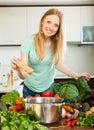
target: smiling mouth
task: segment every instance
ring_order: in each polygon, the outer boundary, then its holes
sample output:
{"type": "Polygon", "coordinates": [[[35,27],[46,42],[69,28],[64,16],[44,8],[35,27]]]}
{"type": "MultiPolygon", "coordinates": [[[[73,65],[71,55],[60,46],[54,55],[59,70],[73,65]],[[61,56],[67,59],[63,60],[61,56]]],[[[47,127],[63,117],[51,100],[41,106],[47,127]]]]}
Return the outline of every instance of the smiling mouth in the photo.
{"type": "Polygon", "coordinates": [[[52,31],[47,30],[45,31],[49,34],[52,34],[52,31]]]}

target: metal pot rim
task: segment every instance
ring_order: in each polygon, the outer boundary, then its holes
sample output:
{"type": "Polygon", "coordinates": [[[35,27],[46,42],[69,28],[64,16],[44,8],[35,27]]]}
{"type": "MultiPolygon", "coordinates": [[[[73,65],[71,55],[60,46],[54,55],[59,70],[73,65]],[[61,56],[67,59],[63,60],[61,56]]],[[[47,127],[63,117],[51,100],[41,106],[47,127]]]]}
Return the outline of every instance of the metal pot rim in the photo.
{"type": "Polygon", "coordinates": [[[63,98],[59,98],[51,97],[34,97],[32,98],[25,98],[24,101],[26,103],[61,103],[65,100],[63,98]]]}

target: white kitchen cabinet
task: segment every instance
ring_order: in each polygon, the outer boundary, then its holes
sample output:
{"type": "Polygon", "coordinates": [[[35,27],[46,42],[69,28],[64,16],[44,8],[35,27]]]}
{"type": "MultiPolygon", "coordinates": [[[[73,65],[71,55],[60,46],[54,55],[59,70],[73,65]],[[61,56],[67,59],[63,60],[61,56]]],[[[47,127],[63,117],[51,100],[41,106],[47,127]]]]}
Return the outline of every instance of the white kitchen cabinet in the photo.
{"type": "Polygon", "coordinates": [[[94,6],[82,6],[81,9],[81,25],[94,25],[94,6]]]}
{"type": "Polygon", "coordinates": [[[20,44],[21,40],[25,37],[26,37],[27,31],[27,27],[26,23],[27,25],[26,18],[26,7],[20,8],[22,7],[0,7],[0,45],[9,45],[20,44]]]}
{"type": "Polygon", "coordinates": [[[47,7],[48,8],[44,7],[30,7],[28,8],[27,9],[27,25],[28,25],[27,29],[28,35],[34,34],[38,32],[39,27],[39,23],[43,13],[49,8],[47,7]]]}
{"type": "Polygon", "coordinates": [[[83,25],[94,25],[94,6],[69,6],[71,7],[66,6],[64,7],[62,7],[62,11],[64,15],[64,26],[66,27],[64,27],[66,34],[66,40],[71,43],[74,43],[75,41],[75,44],[81,41],[81,29],[83,25]]]}
{"type": "Polygon", "coordinates": [[[76,6],[67,7],[69,6],[65,7],[62,7],[62,11],[64,15],[64,27],[66,34],[66,40],[70,42],[71,40],[71,42],[74,41],[72,42],[79,41],[80,41],[80,7],[76,6]]]}
{"type": "Polygon", "coordinates": [[[94,6],[84,6],[82,7],[81,8],[81,40],[82,44],[92,44],[94,42],[93,35],[94,35],[93,32],[94,32],[92,27],[94,26],[94,6]],[[88,31],[87,29],[88,27],[88,31]]]}
{"type": "Polygon", "coordinates": [[[73,43],[74,41],[76,45],[76,42],[81,41],[81,26],[84,25],[90,24],[94,24],[94,6],[58,6],[47,6],[43,7],[39,6],[41,7],[0,7],[0,45],[9,45],[20,44],[20,43],[25,36],[30,35],[37,32],[39,28],[39,23],[42,16],[45,12],[46,11],[51,8],[57,8],[62,11],[62,12],[64,15],[64,21],[63,27],[66,37],[66,41],[73,43]]]}

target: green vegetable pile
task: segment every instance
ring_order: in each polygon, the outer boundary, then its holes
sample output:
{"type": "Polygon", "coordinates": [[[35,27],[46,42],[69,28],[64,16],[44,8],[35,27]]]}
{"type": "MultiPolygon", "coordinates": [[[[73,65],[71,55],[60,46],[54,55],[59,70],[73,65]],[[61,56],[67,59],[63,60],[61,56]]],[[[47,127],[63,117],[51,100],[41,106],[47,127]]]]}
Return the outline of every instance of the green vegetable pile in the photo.
{"type": "Polygon", "coordinates": [[[81,116],[76,123],[76,125],[81,126],[94,126],[94,113],[91,114],[86,117],[82,116],[81,116]]]}
{"type": "Polygon", "coordinates": [[[47,127],[46,127],[42,125],[38,123],[40,122],[32,121],[30,119],[26,114],[14,112],[12,110],[11,112],[5,111],[0,111],[0,127],[1,129],[0,130],[47,130],[47,127]]]}
{"type": "Polygon", "coordinates": [[[2,95],[0,100],[3,102],[8,103],[12,105],[16,104],[15,103],[16,98],[20,96],[19,92],[15,91],[12,91],[7,93],[3,95],[2,95]]]}
{"type": "Polygon", "coordinates": [[[53,88],[53,90],[54,94],[58,93],[61,98],[64,98],[65,102],[71,103],[82,102],[86,99],[90,97],[91,95],[91,90],[88,84],[87,85],[87,81],[82,77],[81,77],[76,80],[72,81],[60,82],[55,84],[53,88]]]}

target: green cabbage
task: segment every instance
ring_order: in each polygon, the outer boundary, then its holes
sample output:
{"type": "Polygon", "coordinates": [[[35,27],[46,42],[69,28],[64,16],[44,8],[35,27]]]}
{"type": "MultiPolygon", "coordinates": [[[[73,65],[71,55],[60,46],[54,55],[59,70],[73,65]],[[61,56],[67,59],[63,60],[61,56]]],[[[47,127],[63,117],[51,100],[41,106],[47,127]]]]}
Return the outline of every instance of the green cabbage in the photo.
{"type": "Polygon", "coordinates": [[[74,86],[76,85],[69,83],[68,85],[67,83],[63,85],[60,87],[59,93],[60,91],[60,95],[63,99],[64,98],[65,101],[68,102],[78,102],[76,101],[80,98],[78,98],[79,96],[79,92],[77,88],[77,86],[74,86]]]}

